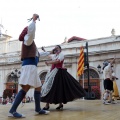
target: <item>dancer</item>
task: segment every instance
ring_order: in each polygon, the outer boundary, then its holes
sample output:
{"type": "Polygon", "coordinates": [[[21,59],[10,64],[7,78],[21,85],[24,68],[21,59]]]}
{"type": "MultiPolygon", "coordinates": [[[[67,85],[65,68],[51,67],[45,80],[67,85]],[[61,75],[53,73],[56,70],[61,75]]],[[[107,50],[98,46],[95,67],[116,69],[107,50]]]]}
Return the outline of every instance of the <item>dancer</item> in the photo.
{"type": "Polygon", "coordinates": [[[103,97],[103,104],[107,105],[111,103],[115,103],[114,102],[112,99],[113,88],[113,84],[112,77],[113,79],[112,72],[112,66],[111,68],[112,64],[116,61],[115,60],[114,58],[111,62],[106,61],[102,64],[105,65],[103,67],[103,71],[104,83],[104,87],[105,91],[103,97]],[[110,98],[110,103],[107,101],[108,97],[110,98]]]}
{"type": "Polygon", "coordinates": [[[22,88],[18,93],[12,106],[9,112],[9,115],[7,116],[11,117],[20,118],[25,117],[24,115],[17,112],[16,111],[19,105],[23,99],[30,88],[34,87],[35,89],[34,93],[35,105],[35,112],[38,114],[47,114],[50,112],[48,111],[42,110],[40,106],[40,100],[41,92],[40,94],[41,89],[41,85],[42,85],[40,80],[37,74],[37,65],[39,58],[38,59],[39,54],[36,46],[34,41],[35,35],[35,29],[36,25],[35,24],[37,19],[39,19],[39,15],[37,14],[33,14],[33,17],[29,20],[33,20],[31,24],[28,27],[28,31],[24,38],[24,40],[22,44],[21,58],[22,62],[22,67],[21,74],[20,78],[19,83],[20,84],[22,88]]]}
{"type": "Polygon", "coordinates": [[[85,96],[85,92],[83,88],[82,88],[77,80],[70,75],[67,71],[67,69],[63,68],[64,56],[62,52],[61,46],[57,45],[53,51],[53,53],[55,53],[51,61],[48,61],[47,60],[46,65],[52,64],[50,72],[47,73],[44,84],[43,84],[41,92],[41,100],[42,102],[46,102],[46,106],[42,109],[47,110],[49,109],[49,104],[59,104],[59,106],[55,109],[61,109],[63,108],[63,104],[65,104],[70,101],[72,101],[78,98],[78,99],[85,96]]]}
{"type": "MultiPolygon", "coordinates": [[[[116,98],[119,98],[119,90],[118,90],[118,86],[117,86],[116,80],[118,80],[118,78],[116,77],[114,70],[112,68],[113,94],[112,95],[113,97],[112,97],[112,100],[115,102],[115,100],[116,98]]],[[[113,68],[113,67],[112,67],[113,68]]],[[[117,103],[117,102],[116,102],[117,103]]]]}

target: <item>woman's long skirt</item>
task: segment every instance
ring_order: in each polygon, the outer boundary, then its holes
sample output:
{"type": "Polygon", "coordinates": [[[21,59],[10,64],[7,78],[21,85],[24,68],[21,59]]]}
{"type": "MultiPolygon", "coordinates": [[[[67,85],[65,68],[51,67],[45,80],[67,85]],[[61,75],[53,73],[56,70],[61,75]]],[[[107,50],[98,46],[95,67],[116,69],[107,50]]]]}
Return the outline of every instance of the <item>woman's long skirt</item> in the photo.
{"type": "Polygon", "coordinates": [[[113,90],[114,88],[113,96],[115,97],[119,97],[119,94],[118,87],[115,79],[113,82],[113,90]]]}
{"type": "MultiPolygon", "coordinates": [[[[79,82],[72,76],[68,73],[66,69],[63,69],[59,68],[55,74],[56,75],[52,75],[54,80],[53,79],[53,83],[51,83],[51,87],[49,91],[45,96],[44,94],[41,98],[41,101],[44,102],[52,104],[64,103],[64,104],[70,101],[72,101],[76,99],[78,99],[85,96],[86,95],[84,89],[81,87],[79,82]]],[[[48,80],[50,76],[48,74],[48,77],[46,76],[48,80]]],[[[42,91],[44,91],[45,87],[44,88],[43,86],[42,91]]],[[[44,84],[43,85],[44,87],[44,84]]]]}

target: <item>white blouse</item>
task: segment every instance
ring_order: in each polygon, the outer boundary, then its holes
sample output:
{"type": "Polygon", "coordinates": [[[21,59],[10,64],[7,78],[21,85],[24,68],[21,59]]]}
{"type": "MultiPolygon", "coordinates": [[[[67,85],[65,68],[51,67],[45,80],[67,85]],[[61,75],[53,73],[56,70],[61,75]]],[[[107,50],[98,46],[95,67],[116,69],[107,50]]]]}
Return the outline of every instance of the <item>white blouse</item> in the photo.
{"type": "Polygon", "coordinates": [[[52,60],[58,60],[63,61],[64,59],[64,55],[61,51],[59,54],[54,54],[56,55],[52,56],[52,60]]]}

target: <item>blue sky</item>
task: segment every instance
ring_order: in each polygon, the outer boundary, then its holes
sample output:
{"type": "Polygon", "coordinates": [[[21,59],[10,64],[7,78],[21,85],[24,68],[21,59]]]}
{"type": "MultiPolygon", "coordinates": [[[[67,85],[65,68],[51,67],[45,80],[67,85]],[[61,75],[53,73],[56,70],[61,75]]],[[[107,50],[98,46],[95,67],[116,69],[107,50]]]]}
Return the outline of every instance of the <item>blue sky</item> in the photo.
{"type": "Polygon", "coordinates": [[[36,26],[36,34],[35,41],[38,47],[43,46],[48,46],[50,45],[61,44],[66,36],[68,40],[71,36],[76,36],[88,39],[92,39],[110,36],[112,28],[114,28],[116,32],[116,35],[120,35],[120,9],[119,4],[120,6],[120,1],[118,0],[0,0],[0,15],[1,21],[4,27],[4,31],[7,30],[7,33],[13,37],[13,39],[17,39],[20,33],[25,26],[28,25],[27,19],[31,17],[33,13],[38,13],[40,17],[41,21],[37,21],[36,26]]]}

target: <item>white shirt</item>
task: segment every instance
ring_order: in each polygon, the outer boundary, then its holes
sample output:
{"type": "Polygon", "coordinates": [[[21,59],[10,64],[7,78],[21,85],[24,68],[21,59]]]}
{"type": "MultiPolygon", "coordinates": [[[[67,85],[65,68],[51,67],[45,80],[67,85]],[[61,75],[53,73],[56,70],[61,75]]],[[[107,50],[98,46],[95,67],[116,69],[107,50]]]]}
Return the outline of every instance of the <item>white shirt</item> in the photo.
{"type": "MultiPolygon", "coordinates": [[[[28,31],[24,38],[24,43],[26,46],[30,46],[33,42],[35,38],[36,25],[34,21],[32,21],[32,22],[28,27],[28,31]]],[[[37,47],[36,49],[36,56],[39,56],[38,53],[37,47]]]]}
{"type": "Polygon", "coordinates": [[[24,43],[26,46],[30,46],[32,43],[35,37],[35,35],[36,25],[34,21],[32,21],[32,22],[28,27],[28,31],[24,38],[24,43]]]}
{"type": "Polygon", "coordinates": [[[103,71],[103,77],[105,81],[106,78],[110,78],[108,79],[112,80],[112,72],[111,63],[109,63],[108,66],[105,67],[103,71]]]}

